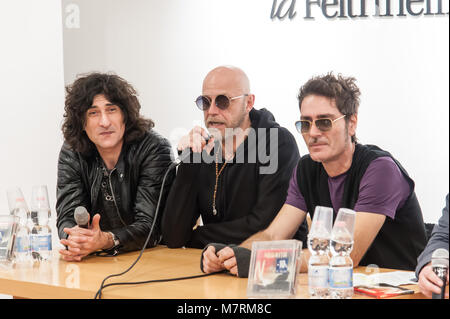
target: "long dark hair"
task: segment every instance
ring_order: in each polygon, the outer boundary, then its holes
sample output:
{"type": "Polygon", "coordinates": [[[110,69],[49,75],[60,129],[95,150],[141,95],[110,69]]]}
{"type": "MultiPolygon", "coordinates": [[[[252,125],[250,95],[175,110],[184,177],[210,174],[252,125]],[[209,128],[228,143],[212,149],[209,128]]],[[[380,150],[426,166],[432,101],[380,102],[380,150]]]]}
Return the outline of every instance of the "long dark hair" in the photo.
{"type": "Polygon", "coordinates": [[[143,118],[139,113],[141,106],[138,100],[136,91],[127,81],[115,74],[93,72],[95,73],[84,74],[77,78],[73,84],[66,86],[65,112],[62,130],[65,140],[73,150],[84,154],[88,154],[94,150],[95,146],[90,140],[84,130],[86,119],[86,112],[91,107],[94,97],[99,94],[103,94],[110,102],[120,107],[124,115],[125,128],[124,139],[124,143],[129,143],[139,139],[149,130],[155,126],[152,120],[143,118]]]}

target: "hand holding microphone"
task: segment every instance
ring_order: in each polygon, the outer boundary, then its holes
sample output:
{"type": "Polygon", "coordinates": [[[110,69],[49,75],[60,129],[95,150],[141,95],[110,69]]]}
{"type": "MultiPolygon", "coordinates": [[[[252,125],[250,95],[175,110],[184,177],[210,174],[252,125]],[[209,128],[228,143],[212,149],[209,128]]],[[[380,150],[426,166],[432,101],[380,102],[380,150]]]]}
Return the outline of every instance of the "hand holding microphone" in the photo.
{"type": "Polygon", "coordinates": [[[432,299],[445,299],[445,288],[448,282],[448,276],[449,256],[449,252],[445,249],[441,248],[434,251],[432,255],[432,260],[431,264],[433,272],[435,273],[438,278],[442,281],[442,285],[440,285],[440,293],[432,292],[432,299]]]}
{"type": "Polygon", "coordinates": [[[428,298],[439,299],[448,298],[448,291],[445,295],[446,286],[448,283],[448,251],[445,249],[438,249],[433,252],[432,260],[427,266],[423,267],[419,274],[419,278],[418,284],[421,292],[428,298]]]}
{"type": "Polygon", "coordinates": [[[74,212],[74,217],[75,221],[80,228],[83,228],[88,229],[89,226],[90,216],[85,207],[81,206],[80,206],[76,208],[74,212]]]}
{"type": "Polygon", "coordinates": [[[197,126],[191,130],[189,134],[181,138],[179,142],[177,147],[178,151],[182,151],[182,154],[176,159],[180,162],[183,161],[190,156],[191,153],[201,153],[205,149],[208,153],[213,149],[214,145],[214,137],[211,137],[205,129],[197,126]]]}
{"type": "Polygon", "coordinates": [[[64,228],[64,231],[69,235],[67,239],[61,239],[61,244],[67,247],[67,249],[59,251],[65,261],[79,261],[83,258],[91,253],[101,249],[108,248],[114,244],[113,239],[106,233],[101,231],[99,223],[100,221],[100,215],[98,214],[94,215],[90,224],[89,223],[90,215],[84,207],[77,207],[74,212],[74,218],[77,224],[77,226],[70,228],[64,228]]]}

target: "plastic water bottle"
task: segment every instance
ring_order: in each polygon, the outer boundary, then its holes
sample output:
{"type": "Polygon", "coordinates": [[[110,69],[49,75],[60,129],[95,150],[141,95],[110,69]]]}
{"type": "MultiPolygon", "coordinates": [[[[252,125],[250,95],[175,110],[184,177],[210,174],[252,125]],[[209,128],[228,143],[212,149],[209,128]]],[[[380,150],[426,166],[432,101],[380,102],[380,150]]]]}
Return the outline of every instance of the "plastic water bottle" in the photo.
{"type": "Polygon", "coordinates": [[[329,251],[333,210],[330,208],[317,206],[313,218],[310,231],[308,235],[308,248],[311,254],[308,263],[308,286],[310,297],[324,299],[329,297],[328,277],[329,267],[329,259],[328,255],[329,251]]]}
{"type": "Polygon", "coordinates": [[[31,262],[31,246],[30,239],[31,231],[28,225],[28,220],[29,212],[24,212],[24,208],[17,208],[14,212],[15,216],[19,217],[19,222],[15,240],[14,257],[15,262],[21,264],[31,262]]]}
{"type": "Polygon", "coordinates": [[[43,260],[50,260],[52,251],[52,236],[51,229],[49,225],[49,210],[40,210],[38,211],[32,211],[33,221],[34,224],[31,233],[31,246],[32,254],[33,258],[40,261],[43,260]]]}
{"type": "Polygon", "coordinates": [[[353,236],[354,230],[355,212],[349,209],[344,209],[340,209],[333,228],[331,236],[331,250],[332,256],[329,267],[329,275],[330,297],[334,299],[348,299],[353,297],[353,262],[350,256],[350,254],[353,248],[353,236]]]}
{"type": "Polygon", "coordinates": [[[33,227],[31,231],[31,246],[33,258],[40,261],[50,260],[52,253],[52,234],[50,225],[51,213],[48,197],[47,187],[45,186],[34,186],[32,192],[31,212],[31,216],[33,223],[33,227]]]}

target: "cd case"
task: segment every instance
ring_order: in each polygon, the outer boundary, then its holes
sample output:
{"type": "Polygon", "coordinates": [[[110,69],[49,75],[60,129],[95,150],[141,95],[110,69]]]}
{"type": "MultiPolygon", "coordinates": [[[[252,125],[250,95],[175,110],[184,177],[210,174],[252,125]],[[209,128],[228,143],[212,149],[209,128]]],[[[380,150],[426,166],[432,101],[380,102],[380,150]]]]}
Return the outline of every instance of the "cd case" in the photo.
{"type": "Polygon", "coordinates": [[[295,297],[297,275],[300,269],[302,242],[295,240],[282,240],[280,241],[262,241],[253,243],[250,263],[247,292],[247,297],[264,298],[291,298],[295,297]]]}

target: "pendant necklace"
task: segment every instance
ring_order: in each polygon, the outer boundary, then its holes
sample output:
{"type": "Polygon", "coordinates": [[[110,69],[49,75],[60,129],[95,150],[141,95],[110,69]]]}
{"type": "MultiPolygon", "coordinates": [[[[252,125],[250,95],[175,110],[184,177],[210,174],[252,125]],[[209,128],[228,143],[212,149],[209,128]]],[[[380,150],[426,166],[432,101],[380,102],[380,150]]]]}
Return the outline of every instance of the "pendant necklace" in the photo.
{"type": "Polygon", "coordinates": [[[218,183],[218,179],[220,175],[224,169],[227,163],[226,160],[219,171],[218,168],[218,152],[216,155],[215,171],[216,177],[214,191],[213,198],[213,202],[212,206],[213,210],[213,214],[214,216],[217,215],[216,204],[216,199],[218,183]]]}

